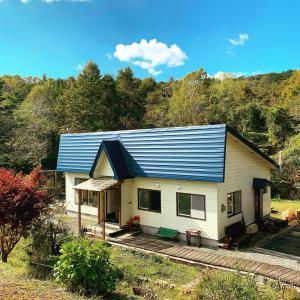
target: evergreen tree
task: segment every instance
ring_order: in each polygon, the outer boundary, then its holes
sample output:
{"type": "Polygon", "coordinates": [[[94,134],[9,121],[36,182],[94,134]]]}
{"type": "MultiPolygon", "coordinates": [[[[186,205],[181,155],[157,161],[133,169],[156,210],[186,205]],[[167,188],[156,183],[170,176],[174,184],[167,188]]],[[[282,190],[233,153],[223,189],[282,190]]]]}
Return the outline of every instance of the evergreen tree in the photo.
{"type": "Polygon", "coordinates": [[[122,115],[121,116],[121,125],[123,129],[131,129],[138,128],[142,126],[144,113],[145,109],[145,104],[143,100],[139,90],[140,84],[140,80],[134,77],[131,68],[126,68],[119,71],[116,81],[117,92],[120,99],[122,115]]]}

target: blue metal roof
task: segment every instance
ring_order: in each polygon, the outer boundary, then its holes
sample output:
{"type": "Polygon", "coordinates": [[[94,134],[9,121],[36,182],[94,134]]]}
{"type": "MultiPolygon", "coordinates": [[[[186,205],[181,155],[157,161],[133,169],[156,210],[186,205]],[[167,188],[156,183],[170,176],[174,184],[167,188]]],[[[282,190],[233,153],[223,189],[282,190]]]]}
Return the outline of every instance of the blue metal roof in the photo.
{"type": "Polygon", "coordinates": [[[94,162],[90,172],[90,177],[94,177],[94,172],[102,151],[104,151],[109,161],[114,172],[114,178],[118,180],[122,180],[131,177],[125,161],[123,149],[121,144],[118,140],[114,141],[109,141],[103,140],[101,144],[94,162]]]}
{"type": "Polygon", "coordinates": [[[123,155],[130,176],[135,176],[159,178],[182,179],[213,182],[223,182],[224,172],[224,164],[226,137],[226,124],[215,125],[148,129],[105,132],[70,134],[61,134],[57,167],[57,171],[90,173],[97,156],[100,147],[103,141],[119,141],[122,147],[123,155]]]}

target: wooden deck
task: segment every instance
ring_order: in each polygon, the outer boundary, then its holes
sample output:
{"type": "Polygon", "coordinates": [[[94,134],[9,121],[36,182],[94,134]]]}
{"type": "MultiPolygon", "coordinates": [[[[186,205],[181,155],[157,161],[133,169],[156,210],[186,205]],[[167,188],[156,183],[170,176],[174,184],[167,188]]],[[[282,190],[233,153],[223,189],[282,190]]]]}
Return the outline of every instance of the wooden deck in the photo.
{"type": "Polygon", "coordinates": [[[217,267],[227,269],[232,269],[263,276],[280,281],[284,283],[300,287],[300,271],[298,271],[280,266],[250,260],[231,256],[226,256],[206,251],[192,247],[189,247],[182,244],[171,242],[140,234],[139,235],[118,237],[119,238],[110,238],[109,241],[119,244],[143,250],[155,252],[155,253],[167,256],[173,259],[179,259],[184,260],[192,264],[192,263],[205,265],[211,267],[217,267]]]}

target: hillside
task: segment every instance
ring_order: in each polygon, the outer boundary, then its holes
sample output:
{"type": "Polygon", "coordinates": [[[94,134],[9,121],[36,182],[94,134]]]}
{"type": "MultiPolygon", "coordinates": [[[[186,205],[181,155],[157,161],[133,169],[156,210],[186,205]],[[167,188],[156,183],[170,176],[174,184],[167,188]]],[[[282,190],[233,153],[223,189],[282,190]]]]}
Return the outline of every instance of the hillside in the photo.
{"type": "MultiPolygon", "coordinates": [[[[59,134],[67,131],[78,132],[156,127],[193,125],[215,123],[227,123],[236,129],[270,155],[275,155],[283,149],[284,161],[288,163],[285,174],[289,183],[288,190],[283,193],[284,197],[296,197],[296,189],[291,193],[300,168],[300,137],[299,133],[300,111],[300,71],[288,71],[280,73],[272,73],[246,77],[233,78],[229,76],[222,79],[210,78],[203,69],[190,73],[180,80],[171,79],[167,82],[156,82],[153,78],[140,79],[135,77],[130,68],[120,70],[115,78],[107,73],[102,75],[96,63],[89,62],[77,78],[57,79],[45,78],[22,78],[18,76],[0,76],[0,166],[28,171],[35,165],[42,163],[44,169],[55,169],[59,138],[59,134]]],[[[282,175],[273,178],[282,182],[282,175]]],[[[279,187],[277,194],[282,194],[279,187]]]]}

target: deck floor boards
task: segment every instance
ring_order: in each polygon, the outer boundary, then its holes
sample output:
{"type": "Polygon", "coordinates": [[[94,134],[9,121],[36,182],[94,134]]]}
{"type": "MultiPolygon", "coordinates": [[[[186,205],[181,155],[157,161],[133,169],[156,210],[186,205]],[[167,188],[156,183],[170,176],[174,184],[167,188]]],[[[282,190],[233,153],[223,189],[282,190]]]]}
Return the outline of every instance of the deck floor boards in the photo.
{"type": "Polygon", "coordinates": [[[121,237],[109,239],[110,241],[132,247],[154,252],[173,257],[187,260],[191,263],[202,263],[208,265],[222,267],[230,269],[235,269],[260,275],[279,280],[285,283],[292,284],[300,288],[300,271],[266,263],[235,257],[219,254],[201,250],[201,248],[190,247],[170,241],[162,240],[148,236],[140,235],[134,235],[122,239],[121,237]]]}

